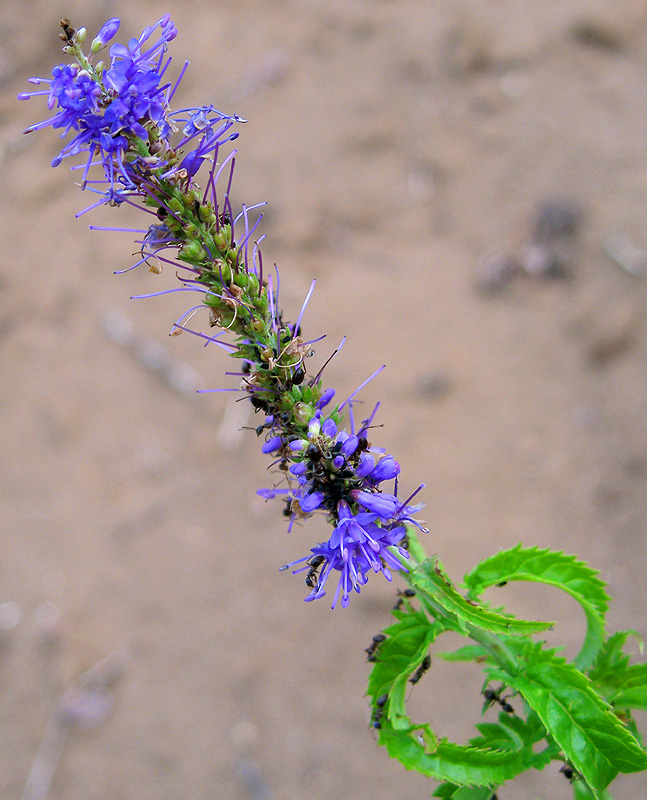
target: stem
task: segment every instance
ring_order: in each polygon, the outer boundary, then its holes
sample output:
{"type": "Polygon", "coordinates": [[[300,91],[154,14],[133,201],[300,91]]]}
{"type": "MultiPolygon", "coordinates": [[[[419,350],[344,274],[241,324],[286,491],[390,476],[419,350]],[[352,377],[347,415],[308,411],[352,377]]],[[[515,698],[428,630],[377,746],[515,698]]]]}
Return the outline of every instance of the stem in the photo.
{"type": "Polygon", "coordinates": [[[467,623],[468,632],[470,637],[489,651],[493,658],[503,667],[509,672],[513,673],[517,670],[517,663],[515,658],[498,635],[475,627],[467,623]]]}

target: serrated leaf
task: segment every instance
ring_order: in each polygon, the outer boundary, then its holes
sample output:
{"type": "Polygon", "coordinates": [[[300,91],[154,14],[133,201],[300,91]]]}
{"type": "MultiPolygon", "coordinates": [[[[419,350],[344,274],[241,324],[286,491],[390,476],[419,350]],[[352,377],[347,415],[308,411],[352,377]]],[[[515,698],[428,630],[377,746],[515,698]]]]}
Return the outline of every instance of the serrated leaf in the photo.
{"type": "Polygon", "coordinates": [[[388,704],[384,708],[384,714],[396,728],[409,728],[412,724],[406,714],[405,702],[409,676],[420,664],[434,639],[443,631],[442,625],[432,621],[422,612],[413,610],[406,612],[398,612],[399,621],[385,629],[387,639],[380,644],[376,652],[376,661],[369,677],[367,693],[375,700],[382,695],[388,694],[388,704]]]}
{"type": "Polygon", "coordinates": [[[614,707],[622,709],[628,709],[647,710],[647,664],[639,664],[630,666],[624,670],[616,670],[615,673],[606,675],[604,680],[595,682],[596,686],[601,687],[601,692],[614,707]]]}
{"type": "Polygon", "coordinates": [[[572,555],[535,547],[525,548],[520,545],[498,553],[482,562],[464,577],[464,581],[471,597],[478,597],[488,587],[510,581],[530,581],[548,584],[561,589],[571,595],[583,608],[587,621],[587,631],[582,648],[575,661],[579,669],[586,669],[592,663],[604,639],[604,620],[609,601],[604,582],[598,577],[598,572],[572,555]]]}
{"type": "Polygon", "coordinates": [[[647,664],[643,663],[630,665],[630,655],[623,652],[623,648],[628,638],[633,635],[642,643],[638,634],[634,631],[620,631],[609,637],[602,647],[594,664],[589,673],[589,677],[596,688],[615,708],[647,710],[647,664]]]}
{"type": "Polygon", "coordinates": [[[481,735],[477,737],[470,738],[469,743],[472,747],[489,748],[504,750],[518,749],[523,744],[517,737],[513,737],[510,730],[506,730],[503,726],[497,723],[479,723],[475,726],[481,735]]]}
{"type": "Polygon", "coordinates": [[[466,645],[454,651],[441,652],[435,653],[435,657],[439,658],[445,661],[451,662],[474,661],[486,661],[490,655],[488,650],[479,645],[466,645]]]}
{"type": "Polygon", "coordinates": [[[411,584],[421,593],[426,594],[431,601],[437,603],[446,611],[454,615],[464,631],[470,625],[490,632],[513,636],[522,636],[542,632],[552,627],[553,623],[533,620],[522,620],[493,612],[466,599],[459,593],[444,571],[438,558],[424,560],[409,576],[411,584]]]}
{"type": "Polygon", "coordinates": [[[452,800],[490,800],[492,796],[492,789],[488,787],[470,787],[466,786],[458,788],[456,792],[452,796],[452,800]]]}
{"type": "Polygon", "coordinates": [[[635,630],[623,630],[615,633],[608,637],[601,647],[595,661],[589,673],[589,677],[594,680],[603,674],[612,672],[618,669],[624,669],[628,667],[630,658],[629,654],[624,653],[623,648],[628,638],[632,637],[636,638],[642,647],[642,641],[640,636],[635,630]]]}
{"type": "Polygon", "coordinates": [[[599,696],[586,676],[553,651],[541,649],[540,645],[528,645],[516,674],[500,672],[499,676],[510,686],[520,692],[528,704],[537,714],[550,735],[559,745],[575,769],[582,774],[594,792],[601,792],[621,772],[634,772],[647,769],[647,755],[636,739],[614,714],[612,710],[599,696]]]}
{"type": "Polygon", "coordinates": [[[421,726],[408,731],[396,730],[387,722],[380,731],[380,742],[385,745],[390,756],[398,759],[408,770],[415,770],[436,779],[463,786],[481,786],[492,787],[506,782],[525,770],[527,766],[522,751],[500,751],[476,748],[452,743],[444,739],[436,742],[435,746],[425,745],[424,740],[429,734],[428,726],[421,726]]]}
{"type": "Polygon", "coordinates": [[[431,796],[434,797],[442,798],[442,800],[451,800],[454,794],[459,788],[457,785],[447,782],[443,782],[433,791],[431,796]]]}
{"type": "Polygon", "coordinates": [[[375,698],[389,692],[394,681],[403,673],[410,674],[438,634],[440,626],[429,620],[425,614],[419,611],[413,611],[401,614],[401,620],[383,630],[388,639],[380,644],[376,652],[377,660],[374,664],[369,679],[367,693],[375,698]]]}
{"type": "Polygon", "coordinates": [[[493,796],[492,789],[487,786],[457,786],[453,783],[442,783],[431,794],[432,797],[439,797],[443,800],[490,800],[493,796]]]}
{"type": "Polygon", "coordinates": [[[433,792],[431,796],[441,798],[444,800],[491,800],[493,793],[491,788],[487,787],[460,787],[450,783],[443,783],[433,792]]]}
{"type": "Polygon", "coordinates": [[[575,780],[572,785],[574,800],[613,800],[612,796],[608,791],[604,790],[597,795],[597,797],[594,795],[584,781],[575,780]]]}

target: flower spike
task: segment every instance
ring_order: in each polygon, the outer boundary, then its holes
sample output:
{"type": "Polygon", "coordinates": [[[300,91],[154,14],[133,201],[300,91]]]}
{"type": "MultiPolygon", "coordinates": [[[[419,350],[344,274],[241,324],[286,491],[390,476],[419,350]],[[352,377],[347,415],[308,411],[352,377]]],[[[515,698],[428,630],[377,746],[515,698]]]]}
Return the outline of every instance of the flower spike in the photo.
{"type": "Polygon", "coordinates": [[[165,80],[171,59],[165,53],[178,32],[168,13],[127,43],[111,43],[109,64],[93,63],[94,57],[116,37],[120,23],[116,17],[105,22],[92,42],[89,55],[83,52],[84,34],[63,22],[64,52],[73,59],[52,69],[52,78],[31,78],[37,89],[20,95],[21,99],[45,97],[51,116],[27,128],[28,133],[52,127],[69,139],[52,163],[57,167],[64,159],[81,157],[81,187],[98,196],[79,216],[102,205],[137,208],[149,217],[143,228],[90,226],[96,230],[126,230],[136,235],[139,259],[121,273],[146,263],[150,271],[159,275],[164,264],[173,268],[181,284],[136,296],[148,298],[171,293],[190,293],[195,300],[171,327],[170,336],[185,331],[239,359],[240,370],[226,372],[239,386],[205,390],[239,392],[265,420],[255,430],[263,439],[260,450],[274,459],[271,468],[278,474],[274,487],[257,492],[267,500],[282,496],[289,529],[314,516],[323,517],[332,529],[328,540],[313,547],[308,555],[282,568],[307,573],[308,601],[322,598],[336,575],[332,606],[348,606],[352,592],[359,593],[371,573],[381,572],[388,581],[407,558],[406,524],[421,526],[413,517],[420,507],[409,505],[417,490],[403,503],[396,497],[400,466],[393,456],[372,445],[368,438],[378,406],[357,428],[352,410],[358,394],[385,367],[380,367],[339,405],[331,406],[336,392],[320,383],[325,367],[343,346],[345,337],[313,377],[307,376],[307,362],[321,336],[306,339],[301,336],[302,321],[316,284],[313,279],[294,323],[285,320],[279,303],[280,273],[265,275],[260,245],[266,234],[256,237],[265,203],[245,204],[234,213],[231,196],[237,149],[230,149],[244,120],[236,114],[226,114],[209,105],[172,111],[170,106],[186,70],[186,63],[173,85],[165,80]],[[209,327],[220,329],[214,334],[187,327],[201,308],[206,309],[209,327]],[[351,430],[344,430],[342,412],[347,409],[351,430]]]}

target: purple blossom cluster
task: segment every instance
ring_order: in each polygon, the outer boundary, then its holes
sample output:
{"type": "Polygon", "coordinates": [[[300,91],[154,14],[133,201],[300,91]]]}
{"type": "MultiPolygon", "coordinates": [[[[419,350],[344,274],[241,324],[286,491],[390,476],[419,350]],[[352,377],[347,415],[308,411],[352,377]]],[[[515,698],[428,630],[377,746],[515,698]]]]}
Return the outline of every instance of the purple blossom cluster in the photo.
{"type": "Polygon", "coordinates": [[[313,282],[295,323],[284,323],[278,303],[279,275],[264,276],[260,246],[263,236],[253,239],[262,214],[252,224],[249,213],[258,206],[245,207],[234,215],[230,197],[236,149],[221,157],[223,145],[239,136],[229,129],[242,118],[226,115],[209,106],[171,111],[170,105],[187,65],[173,86],[163,81],[171,60],[164,54],[178,32],[168,14],[126,45],[111,45],[109,66],[90,62],[115,35],[121,22],[109,19],[92,42],[90,58],[81,49],[86,34],[62,22],[66,51],[76,62],[55,67],[51,79],[32,78],[30,82],[48,87],[18,96],[22,99],[43,95],[53,116],[28,128],[27,133],[51,126],[73,136],[52,163],[56,167],[64,158],[85,154],[81,187],[100,194],[99,200],[80,213],[106,203],[118,206],[125,202],[152,216],[153,221],[140,231],[141,256],[131,268],[144,264],[157,273],[164,263],[174,267],[182,286],[145,296],[179,292],[197,294],[200,300],[174,323],[173,334],[185,330],[226,350],[243,364],[242,371],[226,373],[240,378],[239,388],[266,420],[256,431],[265,436],[262,452],[275,455],[281,477],[276,486],[258,492],[267,499],[283,495],[291,525],[319,513],[333,528],[330,539],[313,547],[308,555],[281,568],[307,573],[308,601],[324,597],[331,574],[339,574],[332,605],[347,606],[352,589],[359,593],[371,572],[381,572],[390,581],[392,570],[406,570],[408,524],[425,530],[413,517],[423,506],[410,504],[422,486],[403,502],[398,497],[399,462],[368,442],[377,407],[356,429],[353,413],[353,399],[373,375],[330,413],[326,412],[336,392],[320,387],[323,368],[306,382],[305,361],[318,339],[304,340],[300,334],[302,318],[314,287],[313,282]],[[193,315],[206,308],[210,325],[223,329],[213,336],[186,326],[193,315]],[[344,408],[350,418],[350,432],[340,427],[344,408]],[[208,168],[201,188],[196,179],[204,164],[208,168]],[[102,177],[90,180],[91,168],[98,167],[102,177]],[[393,481],[392,491],[384,491],[383,484],[393,481]]]}
{"type": "MultiPolygon", "coordinates": [[[[409,504],[417,491],[403,502],[397,498],[397,478],[401,469],[396,460],[381,449],[371,447],[367,436],[377,409],[364,421],[356,433],[351,412],[351,432],[340,430],[332,415],[323,419],[321,403],[308,424],[304,438],[293,438],[287,443],[279,436],[271,436],[263,449],[267,452],[287,450],[294,462],[287,470],[288,488],[276,487],[259,491],[267,500],[281,493],[286,496],[285,516],[290,516],[290,528],[296,519],[308,518],[313,512],[322,511],[332,520],[334,529],[329,540],[311,549],[311,554],[282,567],[286,569],[299,565],[293,574],[307,570],[306,582],[311,591],[306,601],[322,598],[326,593],[325,586],[331,573],[337,570],[340,574],[332,605],[334,609],[341,592],[343,608],[348,605],[351,589],[359,593],[370,572],[382,572],[388,581],[392,579],[391,570],[406,569],[401,561],[408,558],[406,522],[426,531],[413,517],[423,506],[409,504]],[[395,494],[385,493],[379,487],[382,482],[395,480],[395,494]]],[[[335,392],[329,391],[324,407],[335,392]]]]}
{"type": "MultiPolygon", "coordinates": [[[[130,146],[130,137],[137,137],[148,142],[150,125],[159,126],[163,136],[168,136],[170,129],[165,119],[168,106],[167,86],[159,86],[171,59],[164,62],[165,47],[178,35],[168,13],[153,26],[146,28],[138,39],[131,39],[128,45],[115,44],[110,49],[111,64],[107,70],[101,66],[93,67],[88,60],[56,66],[52,72],[52,78],[31,78],[30,83],[48,85],[48,89],[18,95],[20,100],[43,94],[48,96],[47,104],[49,109],[58,109],[53,116],[28,128],[28,132],[39,130],[45,127],[63,128],[62,139],[72,130],[78,132],[66,145],[53,161],[51,166],[58,166],[64,158],[89,151],[89,164],[98,150],[103,164],[110,167],[116,161],[122,175],[128,177],[124,157],[130,146]],[[150,38],[159,31],[158,37],[151,43],[150,38]]],[[[94,41],[102,47],[115,36],[120,24],[119,19],[113,18],[104,24],[94,41]]],[[[67,33],[72,39],[71,29],[67,33]]]]}
{"type": "MultiPolygon", "coordinates": [[[[73,131],[77,132],[51,163],[57,167],[65,158],[87,153],[81,185],[86,188],[88,172],[92,166],[103,166],[104,178],[91,183],[106,186],[104,201],[119,205],[130,192],[137,192],[149,171],[168,164],[170,171],[184,169],[195,173],[208,153],[213,152],[223,140],[222,135],[239,117],[227,117],[209,106],[171,113],[170,102],[184,74],[184,68],[173,86],[162,82],[171,62],[165,55],[168,45],[177,35],[177,29],[167,13],[155,25],[145,28],[139,37],[130,39],[127,45],[115,44],[110,47],[110,66],[106,69],[101,61],[94,67],[74,42],[76,32],[68,28],[70,43],[66,49],[78,57],[77,63],[57,65],[53,70],[51,79],[34,77],[29,82],[49,88],[18,94],[19,100],[46,95],[48,108],[57,110],[50,118],[29,127],[26,132],[37,131],[49,126],[62,130],[61,139],[73,131]],[[174,164],[171,140],[177,125],[187,113],[183,139],[178,148],[199,137],[199,145],[178,165],[174,164]],[[213,128],[224,121],[217,132],[213,128]]],[[[116,35],[121,20],[114,18],[105,23],[93,41],[92,54],[96,53],[116,35]]]]}

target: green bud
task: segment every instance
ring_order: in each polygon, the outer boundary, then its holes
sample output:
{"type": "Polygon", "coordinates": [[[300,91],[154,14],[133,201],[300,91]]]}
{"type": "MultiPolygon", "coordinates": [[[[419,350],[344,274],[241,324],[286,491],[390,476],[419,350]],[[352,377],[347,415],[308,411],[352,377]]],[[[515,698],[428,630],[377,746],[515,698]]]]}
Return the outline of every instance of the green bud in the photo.
{"type": "Polygon", "coordinates": [[[258,294],[259,282],[257,276],[253,274],[248,274],[248,282],[247,284],[250,294],[255,296],[258,294]]]}
{"type": "Polygon", "coordinates": [[[176,197],[172,197],[166,204],[170,211],[176,214],[181,214],[184,210],[184,204],[176,197]]]}
{"type": "Polygon", "coordinates": [[[249,276],[244,272],[238,272],[234,278],[234,283],[242,288],[246,288],[248,284],[248,280],[249,276]]]}
{"type": "Polygon", "coordinates": [[[85,27],[82,27],[77,30],[75,35],[74,40],[77,45],[82,45],[85,40],[87,35],[87,31],[85,27]]]}
{"type": "MultiPolygon", "coordinates": [[[[298,420],[306,425],[314,415],[314,408],[308,404],[301,402],[299,402],[294,405],[294,413],[298,420]]],[[[290,394],[283,397],[287,398],[286,399],[290,397],[290,394]]]]}
{"type": "MultiPolygon", "coordinates": [[[[224,284],[227,285],[231,283],[232,274],[230,266],[224,262],[222,269],[222,279],[224,284]]],[[[217,276],[220,277],[220,271],[217,276]]]]}
{"type": "Polygon", "coordinates": [[[295,401],[300,401],[302,398],[302,394],[301,387],[297,386],[292,386],[290,390],[290,394],[294,397],[295,401]]]}
{"type": "Polygon", "coordinates": [[[203,263],[206,257],[206,252],[200,243],[196,241],[188,241],[179,249],[178,256],[179,259],[195,264],[203,263]]]}
{"type": "Polygon", "coordinates": [[[261,315],[266,316],[268,309],[268,300],[267,295],[264,291],[256,302],[255,305],[261,315]]]}
{"type": "Polygon", "coordinates": [[[209,203],[205,204],[200,204],[198,208],[198,216],[200,220],[204,223],[206,223],[210,226],[215,224],[215,215],[209,203]]]}

